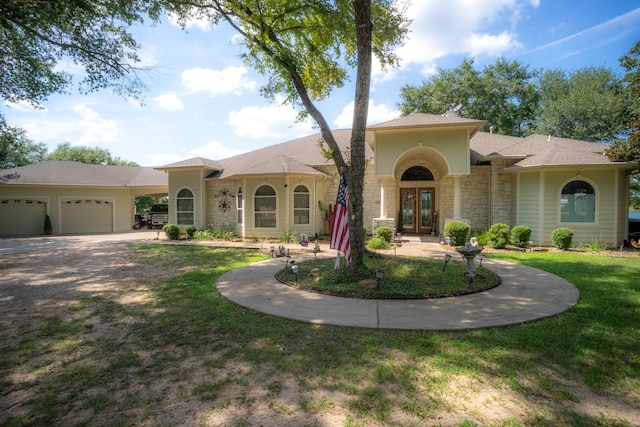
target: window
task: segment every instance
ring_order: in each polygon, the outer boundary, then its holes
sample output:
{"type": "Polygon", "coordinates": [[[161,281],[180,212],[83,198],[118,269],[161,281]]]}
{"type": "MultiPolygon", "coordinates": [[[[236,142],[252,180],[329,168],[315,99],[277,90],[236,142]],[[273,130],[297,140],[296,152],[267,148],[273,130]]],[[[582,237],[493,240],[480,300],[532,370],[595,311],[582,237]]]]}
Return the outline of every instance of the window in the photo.
{"type": "Polygon", "coordinates": [[[177,211],[177,221],[178,225],[194,225],[194,201],[193,194],[191,190],[185,188],[179,191],[177,197],[176,203],[177,211]]]}
{"type": "Polygon", "coordinates": [[[263,185],[256,190],[255,197],[255,227],[261,227],[276,228],[276,210],[277,206],[276,199],[276,193],[272,186],[267,185],[263,185]]]}
{"type": "Polygon", "coordinates": [[[581,180],[578,180],[567,183],[562,190],[560,202],[561,204],[561,222],[595,222],[595,192],[593,187],[587,182],[581,180]]]}
{"type": "Polygon", "coordinates": [[[413,166],[405,171],[401,177],[401,181],[433,181],[434,177],[430,170],[422,166],[413,166]]]}
{"type": "Polygon", "coordinates": [[[309,208],[310,204],[309,191],[306,186],[302,185],[297,185],[294,190],[294,213],[294,224],[310,224],[310,210],[309,208]]]}
{"type": "Polygon", "coordinates": [[[243,208],[244,210],[243,201],[242,189],[241,186],[238,190],[236,198],[237,214],[237,223],[239,224],[243,224],[243,208]]]}

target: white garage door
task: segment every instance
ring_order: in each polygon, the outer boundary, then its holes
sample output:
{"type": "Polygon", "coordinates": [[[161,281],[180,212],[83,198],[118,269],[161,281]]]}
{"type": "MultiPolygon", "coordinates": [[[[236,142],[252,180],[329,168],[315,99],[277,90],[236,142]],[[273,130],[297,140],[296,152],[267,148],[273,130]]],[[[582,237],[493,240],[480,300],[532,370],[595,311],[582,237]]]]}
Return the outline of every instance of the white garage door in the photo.
{"type": "Polygon", "coordinates": [[[113,232],[113,203],[104,200],[82,199],[77,199],[73,200],[68,200],[62,203],[62,234],[79,234],[113,232]]]}
{"type": "Polygon", "coordinates": [[[44,235],[44,223],[46,212],[46,203],[41,201],[26,199],[0,199],[0,236],[9,236],[18,235],[22,236],[29,235],[44,235]]]}

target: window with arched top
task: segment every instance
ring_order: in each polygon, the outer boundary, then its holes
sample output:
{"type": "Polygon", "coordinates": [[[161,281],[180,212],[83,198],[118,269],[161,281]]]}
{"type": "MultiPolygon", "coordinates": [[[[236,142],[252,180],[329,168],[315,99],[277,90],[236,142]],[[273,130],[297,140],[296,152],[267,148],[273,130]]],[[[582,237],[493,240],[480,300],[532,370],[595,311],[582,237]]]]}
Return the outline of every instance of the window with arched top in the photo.
{"type": "Polygon", "coordinates": [[[237,222],[238,224],[242,224],[244,215],[243,214],[244,209],[243,200],[242,187],[239,187],[236,197],[237,217],[237,222]]]}
{"type": "Polygon", "coordinates": [[[434,176],[430,170],[422,166],[414,166],[409,168],[403,173],[401,177],[401,181],[434,181],[434,176]]]}
{"type": "Polygon", "coordinates": [[[260,228],[275,228],[277,223],[276,217],[277,209],[277,199],[275,189],[269,185],[262,185],[256,190],[254,198],[255,220],[255,227],[260,228]]]}
{"type": "Polygon", "coordinates": [[[596,195],[593,186],[584,180],[575,180],[566,184],[562,189],[560,198],[561,214],[561,222],[595,222],[596,195]]]}
{"type": "Polygon", "coordinates": [[[303,185],[297,185],[294,190],[293,200],[294,198],[293,208],[294,224],[299,225],[310,224],[310,196],[309,191],[307,187],[303,185]]]}
{"type": "Polygon", "coordinates": [[[177,221],[178,225],[194,225],[194,197],[192,191],[186,188],[179,190],[176,200],[177,221]]]}

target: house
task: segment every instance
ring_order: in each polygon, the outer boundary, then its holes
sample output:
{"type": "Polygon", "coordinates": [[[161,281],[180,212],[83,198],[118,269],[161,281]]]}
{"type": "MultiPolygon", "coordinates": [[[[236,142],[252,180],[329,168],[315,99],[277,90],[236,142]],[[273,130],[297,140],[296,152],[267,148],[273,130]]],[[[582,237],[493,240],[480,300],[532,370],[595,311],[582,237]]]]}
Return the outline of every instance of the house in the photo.
{"type": "MultiPolygon", "coordinates": [[[[455,219],[468,222],[473,229],[485,230],[495,223],[530,226],[533,240],[537,245],[551,245],[551,232],[558,227],[570,227],[574,233],[574,243],[600,241],[619,247],[628,237],[629,172],[634,164],[609,161],[604,154],[605,145],[541,135],[520,138],[481,132],[483,121],[447,115],[443,116],[418,113],[368,127],[366,150],[367,164],[364,193],[364,220],[370,234],[379,225],[397,226],[402,214],[402,233],[440,234],[447,222],[455,219]]],[[[228,227],[246,238],[277,238],[288,232],[310,235],[328,233],[328,214],[335,199],[339,181],[335,167],[319,147],[320,135],[316,134],[217,161],[197,157],[156,168],[164,177],[170,205],[169,222],[185,227],[192,224],[198,229],[228,227]]],[[[35,193],[16,192],[19,181],[0,180],[0,219],[9,220],[4,212],[5,200],[20,200],[35,193]]],[[[148,189],[134,181],[127,184],[129,203],[121,210],[131,212],[133,197],[143,191],[158,195],[163,184],[157,174],[158,186],[148,189]]],[[[341,148],[347,152],[351,134],[349,130],[337,130],[333,132],[341,148]]],[[[31,181],[45,199],[50,184],[31,181]]],[[[105,186],[84,187],[88,201],[93,191],[104,191],[105,186]]],[[[18,168],[0,174],[24,173],[18,168]]],[[[114,218],[119,206],[113,205],[114,218]]],[[[68,233],[64,225],[58,232],[68,233]]],[[[55,213],[66,214],[58,208],[55,213]]],[[[64,224],[64,216],[57,221],[64,224]]]]}

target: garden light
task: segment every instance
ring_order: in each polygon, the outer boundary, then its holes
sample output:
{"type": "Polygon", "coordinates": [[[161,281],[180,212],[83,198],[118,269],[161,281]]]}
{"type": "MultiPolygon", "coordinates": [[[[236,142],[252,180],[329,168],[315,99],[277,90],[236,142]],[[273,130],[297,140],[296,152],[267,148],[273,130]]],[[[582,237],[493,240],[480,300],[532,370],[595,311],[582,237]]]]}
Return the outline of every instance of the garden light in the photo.
{"type": "Polygon", "coordinates": [[[375,273],[376,275],[377,286],[377,290],[380,290],[381,286],[381,281],[383,277],[384,273],[384,271],[380,269],[377,269],[375,273]]]}

